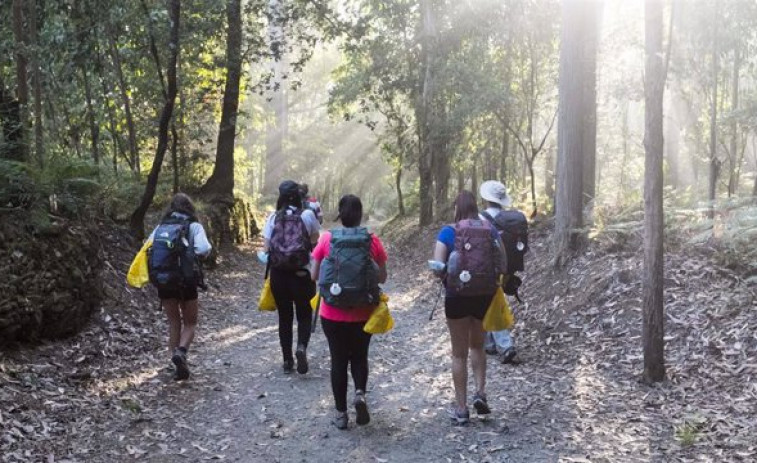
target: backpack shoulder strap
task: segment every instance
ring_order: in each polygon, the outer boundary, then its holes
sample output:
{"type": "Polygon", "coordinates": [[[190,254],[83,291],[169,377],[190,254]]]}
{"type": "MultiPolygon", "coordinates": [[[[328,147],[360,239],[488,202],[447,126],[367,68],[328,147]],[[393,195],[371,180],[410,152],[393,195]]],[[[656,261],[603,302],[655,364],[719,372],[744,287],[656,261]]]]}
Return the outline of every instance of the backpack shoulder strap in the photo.
{"type": "Polygon", "coordinates": [[[487,211],[483,211],[482,213],[481,211],[481,216],[482,216],[487,219],[490,223],[494,223],[495,221],[494,217],[491,216],[487,211]]]}

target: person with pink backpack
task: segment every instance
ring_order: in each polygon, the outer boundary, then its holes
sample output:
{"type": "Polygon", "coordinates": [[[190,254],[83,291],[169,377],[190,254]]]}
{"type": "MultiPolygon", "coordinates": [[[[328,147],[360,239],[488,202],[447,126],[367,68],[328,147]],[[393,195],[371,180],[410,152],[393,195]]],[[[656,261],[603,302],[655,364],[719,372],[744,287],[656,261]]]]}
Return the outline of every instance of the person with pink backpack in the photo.
{"type": "Polygon", "coordinates": [[[480,218],[475,196],[470,191],[462,191],[455,200],[455,224],[443,227],[438,236],[434,251],[434,265],[439,268],[436,274],[443,278],[445,288],[445,312],[452,345],[452,373],[455,392],[455,405],[448,411],[454,424],[463,425],[469,422],[470,417],[467,405],[467,359],[470,354],[476,392],[473,396],[473,405],[478,415],[491,414],[485,391],[486,375],[486,355],[484,351],[485,332],[482,321],[496,291],[500,278],[506,267],[506,259],[498,233],[488,221],[480,218]]]}

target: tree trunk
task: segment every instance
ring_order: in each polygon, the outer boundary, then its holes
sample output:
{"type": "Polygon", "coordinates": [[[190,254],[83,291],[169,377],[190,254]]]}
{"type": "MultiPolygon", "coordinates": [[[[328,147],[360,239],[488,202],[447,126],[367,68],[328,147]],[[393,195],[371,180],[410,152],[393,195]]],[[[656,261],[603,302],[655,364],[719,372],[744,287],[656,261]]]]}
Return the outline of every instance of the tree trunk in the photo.
{"type": "Polygon", "coordinates": [[[132,214],[130,222],[132,232],[138,239],[144,239],[144,217],[149,207],[152,203],[163,161],[168,145],[168,133],[174,107],[177,91],[177,62],[180,48],[179,39],[180,15],[180,0],[169,0],[168,5],[170,24],[170,34],[168,46],[169,56],[167,71],[167,96],[159,119],[158,142],[155,158],[147,180],[146,188],[139,206],[132,214]]]}
{"type": "Polygon", "coordinates": [[[395,185],[397,193],[398,207],[398,214],[401,216],[405,216],[406,213],[404,205],[403,194],[401,184],[402,175],[403,171],[402,165],[400,164],[397,169],[395,175],[395,185]]]}
{"type": "Polygon", "coordinates": [[[646,51],[645,76],[645,167],[644,200],[645,207],[643,293],[643,325],[644,379],[648,382],[659,382],[665,378],[664,351],[663,260],[664,255],[663,244],[663,197],[662,193],[663,179],[663,113],[664,71],[662,43],[663,27],[662,0],[645,0],[645,47],[646,51]]]}
{"type": "Polygon", "coordinates": [[[241,53],[242,30],[241,11],[241,0],[227,0],[227,16],[228,26],[226,60],[227,73],[224,93],[214,169],[212,174],[201,190],[202,195],[213,201],[220,201],[228,203],[229,207],[233,206],[234,172],[234,150],[238,109],[242,58],[241,53]]]}
{"type": "Polygon", "coordinates": [[[503,136],[500,159],[500,181],[506,185],[507,185],[507,161],[509,149],[510,139],[510,135],[509,130],[505,122],[503,125],[503,136]]]}
{"type": "Polygon", "coordinates": [[[712,95],[710,116],[710,120],[709,173],[708,198],[710,202],[710,218],[714,216],[717,183],[720,167],[720,162],[717,156],[717,113],[718,91],[719,57],[719,46],[717,21],[718,15],[718,2],[715,0],[714,6],[715,10],[712,23],[712,72],[711,76],[712,82],[712,95]]]}
{"type": "Polygon", "coordinates": [[[16,78],[17,76],[17,94],[16,101],[19,124],[12,139],[16,142],[11,149],[14,159],[27,161],[28,153],[27,129],[28,127],[28,83],[27,70],[28,66],[27,59],[27,43],[24,26],[24,9],[23,11],[24,0],[13,0],[12,5],[13,29],[15,40],[16,78]]]}
{"type": "MultiPolygon", "coordinates": [[[[729,170],[728,193],[729,198],[737,192],[738,182],[738,175],[739,157],[738,150],[739,126],[737,117],[732,117],[731,128],[731,136],[729,152],[729,170]]],[[[733,113],[739,110],[739,83],[740,61],[740,50],[738,44],[734,47],[734,60],[731,91],[731,106],[730,111],[733,113]]]]}
{"type": "Polygon", "coordinates": [[[94,163],[99,165],[100,159],[98,144],[99,140],[99,126],[96,121],[92,101],[92,92],[90,80],[83,60],[80,64],[80,68],[84,85],[85,93],[85,100],[86,104],[91,137],[92,155],[94,163]]]}
{"type": "Polygon", "coordinates": [[[141,172],[140,159],[136,136],[136,130],[131,111],[131,102],[129,96],[129,90],[127,82],[123,72],[120,56],[117,48],[115,39],[112,32],[108,36],[111,56],[113,60],[114,68],[118,82],[127,125],[130,158],[131,160],[130,165],[137,174],[141,172]]]}
{"type": "Polygon", "coordinates": [[[530,185],[532,204],[532,216],[536,216],[537,212],[537,203],[535,193],[536,189],[535,188],[534,160],[534,158],[530,158],[532,159],[526,161],[529,173],[530,179],[530,185]]]}
{"type": "Polygon", "coordinates": [[[555,164],[554,153],[550,148],[545,154],[545,193],[548,199],[551,203],[546,206],[545,213],[550,210],[554,211],[554,197],[555,193],[554,189],[555,173],[554,174],[555,164]]]}
{"type": "Polygon", "coordinates": [[[596,92],[596,62],[599,28],[600,9],[603,5],[595,0],[591,0],[582,5],[585,9],[584,18],[585,23],[583,27],[584,31],[583,49],[584,77],[583,99],[584,109],[582,113],[584,118],[582,138],[583,150],[583,206],[590,206],[593,202],[596,195],[596,123],[597,115],[596,92]]]}
{"type": "Polygon", "coordinates": [[[559,74],[558,145],[554,239],[555,245],[555,265],[560,266],[566,262],[571,252],[579,247],[580,239],[580,230],[583,226],[582,208],[584,155],[583,151],[582,136],[584,132],[583,119],[574,115],[583,113],[583,91],[584,87],[582,66],[583,48],[582,0],[562,0],[563,21],[561,35],[559,74]]]}
{"type": "Polygon", "coordinates": [[[432,197],[433,179],[432,167],[433,147],[431,140],[431,133],[434,122],[432,112],[432,107],[436,91],[434,69],[434,51],[436,39],[436,29],[432,0],[421,0],[421,12],[422,32],[421,55],[420,90],[416,107],[416,117],[419,127],[419,162],[418,160],[420,182],[419,191],[420,213],[420,226],[429,225],[433,219],[433,201],[432,197]]]}
{"type": "Polygon", "coordinates": [[[478,166],[477,157],[473,156],[472,162],[471,173],[471,190],[475,196],[477,195],[479,183],[477,174],[478,170],[478,166]]]}
{"type": "Polygon", "coordinates": [[[29,26],[29,43],[32,51],[31,56],[32,82],[34,97],[34,122],[35,144],[35,157],[40,168],[44,166],[44,130],[42,122],[42,82],[39,56],[36,0],[28,0],[29,15],[27,19],[29,26]]]}
{"type": "Polygon", "coordinates": [[[201,189],[201,194],[213,204],[217,230],[219,230],[219,245],[224,246],[234,243],[229,224],[229,216],[234,204],[234,152],[239,100],[242,59],[241,47],[242,43],[242,23],[241,0],[227,0],[227,17],[228,25],[226,59],[227,74],[224,92],[215,163],[213,173],[201,189]]]}

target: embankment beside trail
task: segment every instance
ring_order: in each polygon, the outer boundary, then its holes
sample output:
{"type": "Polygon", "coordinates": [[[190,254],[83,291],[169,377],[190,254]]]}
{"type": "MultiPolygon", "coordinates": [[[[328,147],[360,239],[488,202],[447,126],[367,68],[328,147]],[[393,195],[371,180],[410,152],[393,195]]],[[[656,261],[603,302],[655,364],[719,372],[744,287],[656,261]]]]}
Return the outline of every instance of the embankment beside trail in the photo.
{"type": "Polygon", "coordinates": [[[61,219],[45,219],[43,227],[36,225],[35,217],[22,210],[5,211],[0,219],[0,292],[0,344],[66,336],[77,332],[88,320],[91,313],[99,304],[102,294],[102,285],[100,274],[102,263],[102,248],[96,228],[88,224],[74,223],[61,219]]]}

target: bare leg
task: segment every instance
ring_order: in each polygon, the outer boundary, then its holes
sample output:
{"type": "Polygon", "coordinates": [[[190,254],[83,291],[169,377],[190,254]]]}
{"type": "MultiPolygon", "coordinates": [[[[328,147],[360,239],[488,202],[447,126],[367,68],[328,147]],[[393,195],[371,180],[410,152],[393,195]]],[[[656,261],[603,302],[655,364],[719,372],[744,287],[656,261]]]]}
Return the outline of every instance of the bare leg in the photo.
{"type": "Polygon", "coordinates": [[[195,335],[198,317],[198,302],[196,299],[191,301],[184,301],[181,305],[181,315],[183,323],[181,330],[180,341],[179,345],[183,348],[188,349],[195,335]]]}
{"type": "Polygon", "coordinates": [[[474,379],[477,391],[480,395],[485,396],[486,374],[486,355],[484,349],[484,345],[486,334],[482,325],[482,321],[474,318],[470,318],[469,331],[469,343],[472,371],[473,369],[474,379]]]}
{"type": "Polygon", "coordinates": [[[456,405],[459,412],[467,410],[467,362],[469,342],[469,331],[470,322],[467,317],[462,319],[447,319],[452,348],[452,368],[453,382],[455,390],[456,405]]]}
{"type": "Polygon", "coordinates": [[[162,299],[162,305],[166,314],[168,322],[168,330],[169,338],[168,343],[169,355],[172,355],[175,349],[179,346],[179,342],[182,328],[181,316],[179,306],[179,301],[176,299],[162,299]]]}

